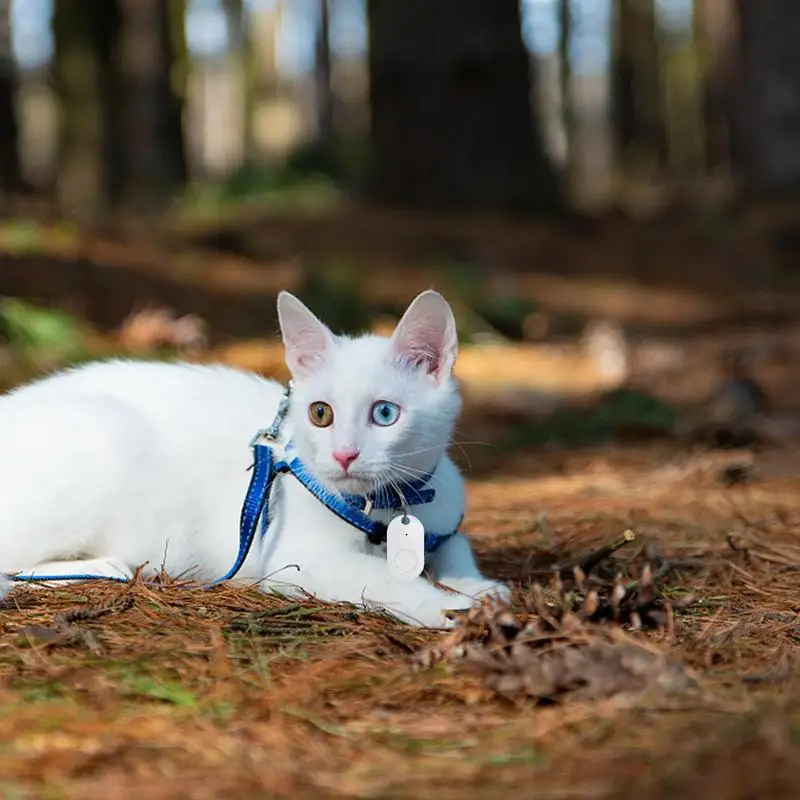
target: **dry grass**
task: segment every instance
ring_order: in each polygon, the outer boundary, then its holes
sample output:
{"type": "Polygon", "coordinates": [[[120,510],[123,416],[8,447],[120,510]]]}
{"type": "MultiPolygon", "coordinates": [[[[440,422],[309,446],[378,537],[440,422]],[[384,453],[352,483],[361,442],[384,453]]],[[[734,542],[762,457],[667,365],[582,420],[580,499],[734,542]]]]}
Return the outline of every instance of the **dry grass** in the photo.
{"type": "MultiPolygon", "coordinates": [[[[643,561],[652,562],[665,598],[674,605],[673,626],[633,632],[586,622],[551,636],[536,630],[544,653],[600,643],[668,657],[694,681],[670,693],[613,691],[592,700],[555,675],[556,695],[543,704],[530,662],[509,657],[523,691],[499,692],[495,673],[453,657],[423,668],[424,654],[453,644],[452,634],[419,631],[353,608],[284,600],[241,587],[83,585],[53,589],[21,588],[0,612],[0,798],[160,798],[485,797],[765,800],[793,797],[800,759],[800,479],[800,460],[789,447],[745,454],[692,454],[663,443],[644,448],[499,456],[492,447],[469,450],[473,470],[467,524],[486,572],[518,584],[514,610],[521,625],[542,618],[532,582],[548,583],[555,567],[568,567],[631,527],[638,538],[598,569],[600,576],[640,575],[643,561]],[[725,468],[743,463],[751,479],[729,487],[725,468]]],[[[319,219],[243,220],[244,231],[202,231],[189,249],[185,230],[167,246],[135,230],[127,241],[47,232],[32,252],[17,252],[1,241],[5,293],[68,302],[102,329],[115,328],[132,308],[151,304],[199,314],[223,336],[261,336],[274,330],[274,294],[280,288],[296,289],[309,266],[351,260],[369,297],[392,307],[431,285],[448,284],[436,264],[478,257],[482,278],[502,284],[504,293],[531,298],[542,312],[671,325],[794,310],[798,296],[793,264],[779,277],[748,224],[734,225],[723,235],[690,227],[607,225],[582,228],[485,220],[440,220],[354,209],[319,219]],[[208,251],[208,246],[255,254],[255,259],[208,251]],[[754,285],[769,285],[769,305],[754,285]]],[[[487,427],[506,425],[510,410],[538,408],[536,393],[582,394],[602,387],[590,364],[533,344],[514,348],[464,348],[458,375],[482,404],[504,392],[504,405],[487,427]]],[[[648,388],[677,402],[703,396],[717,378],[711,337],[688,348],[678,368],[647,379],[648,388]]],[[[283,376],[282,349],[255,339],[217,348],[213,357],[283,376]]],[[[796,398],[796,348],[758,378],[771,393],[796,398]]],[[[502,660],[505,650],[485,637],[492,619],[455,636],[502,660]]]]}
{"type": "Polygon", "coordinates": [[[623,692],[593,700],[567,694],[550,702],[498,693],[486,674],[455,659],[421,668],[421,654],[448,642],[448,634],[419,631],[353,608],[264,596],[252,587],[223,586],[208,590],[185,584],[22,588],[0,613],[0,796],[48,798],[392,797],[489,798],[507,791],[523,797],[787,798],[791,794],[800,759],[800,703],[796,679],[800,644],[800,491],[782,454],[759,455],[757,482],[727,488],[719,479],[721,458],[681,455],[662,447],[518,458],[472,486],[468,522],[486,570],[517,582],[516,612],[531,613],[532,580],[547,582],[554,566],[566,567],[631,526],[638,538],[596,569],[599,577],[636,573],[645,559],[652,561],[665,597],[675,603],[674,628],[634,633],[582,626],[580,635],[667,655],[694,677],[691,685],[672,692],[623,692]]]}

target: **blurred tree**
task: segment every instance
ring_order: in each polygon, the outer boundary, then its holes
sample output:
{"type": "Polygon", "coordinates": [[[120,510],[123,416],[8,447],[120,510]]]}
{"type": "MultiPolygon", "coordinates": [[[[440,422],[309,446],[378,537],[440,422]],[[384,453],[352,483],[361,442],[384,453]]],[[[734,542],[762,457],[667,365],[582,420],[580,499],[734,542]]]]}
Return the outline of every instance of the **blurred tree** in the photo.
{"type": "Polygon", "coordinates": [[[106,205],[119,182],[117,167],[119,160],[115,151],[115,136],[118,90],[114,60],[118,40],[119,20],[116,4],[110,0],[55,0],[53,22],[55,49],[53,66],[54,80],[60,103],[60,120],[58,170],[56,191],[63,212],[72,217],[87,221],[95,218],[106,205]]]}
{"type": "Polygon", "coordinates": [[[387,202],[426,208],[542,210],[557,208],[560,199],[555,172],[546,154],[531,110],[531,62],[522,41],[519,0],[371,0],[367,3],[370,41],[370,91],[373,153],[375,162],[374,189],[377,196],[387,202]]]}
{"type": "Polygon", "coordinates": [[[276,0],[271,3],[251,3],[248,8],[247,42],[248,44],[247,123],[251,155],[256,152],[260,155],[272,155],[274,145],[271,140],[270,131],[265,125],[259,123],[258,118],[269,103],[284,96],[285,86],[278,65],[278,35],[284,20],[284,0],[276,0]]]}
{"type": "Polygon", "coordinates": [[[704,74],[701,62],[700,40],[696,17],[700,14],[696,5],[693,16],[688,8],[682,20],[664,15],[658,21],[658,78],[660,117],[663,122],[663,130],[668,180],[673,187],[682,185],[687,188],[703,173],[706,165],[704,90],[704,74]]]}
{"type": "Polygon", "coordinates": [[[25,188],[20,168],[17,113],[15,106],[18,87],[18,77],[12,49],[11,26],[11,0],[0,0],[0,191],[8,193],[20,192],[25,188]]]}
{"type": "Polygon", "coordinates": [[[222,0],[222,6],[226,21],[228,36],[228,55],[242,81],[243,103],[242,113],[243,117],[241,127],[243,161],[250,164],[254,153],[253,130],[256,101],[257,83],[249,27],[249,10],[246,9],[244,0],[222,0]]]}
{"type": "Polygon", "coordinates": [[[317,118],[317,136],[320,141],[329,142],[333,136],[334,114],[333,106],[334,100],[331,82],[332,66],[331,61],[329,0],[319,0],[319,26],[316,39],[315,78],[315,83],[317,118]]]}
{"type": "Polygon", "coordinates": [[[565,144],[565,170],[569,172],[574,141],[575,124],[572,88],[572,61],[570,52],[573,25],[572,0],[559,0],[558,10],[559,26],[559,43],[558,47],[559,67],[559,87],[561,102],[561,118],[564,130],[565,144]]]}
{"type": "Polygon", "coordinates": [[[129,206],[139,211],[154,210],[185,183],[187,172],[183,133],[182,102],[179,82],[174,80],[176,63],[181,51],[176,46],[172,26],[176,16],[183,18],[185,11],[183,0],[118,0],[121,14],[120,47],[119,53],[120,77],[124,101],[124,123],[121,133],[123,153],[123,198],[129,206]],[[178,2],[184,11],[174,16],[169,6],[178,2]]]}
{"type": "Polygon", "coordinates": [[[243,50],[246,37],[245,12],[244,7],[244,0],[221,0],[222,4],[222,9],[225,16],[229,43],[229,48],[235,52],[239,53],[243,50]]]}
{"type": "Polygon", "coordinates": [[[800,192],[800,36],[800,17],[796,0],[735,0],[738,11],[739,49],[736,69],[731,73],[731,145],[733,161],[748,188],[757,192],[800,192]]]}
{"type": "Polygon", "coordinates": [[[661,102],[659,51],[654,0],[619,0],[615,5],[615,19],[612,76],[612,114],[614,133],[620,164],[634,172],[643,168],[648,171],[663,163],[666,153],[666,139],[661,102]]]}
{"type": "MultiPolygon", "coordinates": [[[[186,32],[186,23],[188,7],[188,0],[167,0],[169,13],[168,32],[171,50],[171,65],[169,71],[171,89],[180,105],[182,123],[183,110],[188,97],[189,78],[192,67],[186,32]]],[[[188,173],[188,166],[184,149],[185,143],[183,127],[179,131],[174,131],[181,134],[181,149],[185,165],[184,172],[188,173]]]]}
{"type": "Polygon", "coordinates": [[[735,0],[695,0],[694,26],[701,61],[703,90],[703,123],[706,166],[712,170],[728,163],[730,158],[729,135],[729,107],[732,71],[735,67],[737,34],[735,0]]]}

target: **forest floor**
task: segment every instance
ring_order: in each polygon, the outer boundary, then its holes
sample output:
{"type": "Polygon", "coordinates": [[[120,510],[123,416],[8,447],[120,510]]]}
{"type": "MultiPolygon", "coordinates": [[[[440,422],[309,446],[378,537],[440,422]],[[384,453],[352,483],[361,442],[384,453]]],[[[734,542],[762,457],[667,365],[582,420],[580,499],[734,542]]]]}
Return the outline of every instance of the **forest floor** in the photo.
{"type": "Polygon", "coordinates": [[[491,798],[502,792],[540,798],[785,798],[793,795],[800,758],[800,697],[797,674],[800,647],[800,458],[795,451],[691,453],[662,444],[506,457],[470,486],[466,530],[473,536],[484,570],[517,586],[514,610],[522,620],[535,613],[534,581],[547,585],[553,564],[568,565],[631,529],[637,538],[589,573],[640,576],[645,555],[657,566],[659,596],[675,605],[672,624],[627,634],[612,622],[565,624],[559,635],[535,641],[537,660],[605,641],[610,649],[571,666],[555,659],[545,681],[535,660],[507,667],[510,683],[498,684],[492,612],[482,621],[462,622],[456,635],[473,640],[473,657],[438,661],[429,648],[453,649],[452,634],[414,630],[372,612],[264,596],[254,589],[225,586],[209,590],[183,585],[81,586],[18,590],[0,611],[0,796],[8,798],[99,798],[414,797],[491,798]],[[641,681],[634,653],[663,654],[674,660],[641,681]]]}
{"type": "MultiPolygon", "coordinates": [[[[672,404],[700,402],[720,378],[719,352],[733,342],[751,348],[751,365],[782,419],[755,449],[716,451],[673,435],[616,444],[604,416],[600,440],[592,446],[533,443],[530,424],[568,398],[593,397],[610,387],[580,347],[551,341],[484,343],[462,348],[458,370],[469,400],[457,454],[470,482],[466,524],[485,572],[514,584],[513,620],[501,609],[484,608],[447,633],[420,631],[350,607],[267,597],[254,588],[226,585],[209,590],[181,583],[19,588],[0,609],[0,798],[109,798],[412,797],[663,798],[735,800],[793,797],[800,760],[800,451],[797,447],[800,328],[794,317],[800,292],[795,270],[780,271],[781,254],[744,229],[606,225],[602,228],[425,220],[355,211],[335,218],[180,232],[179,241],[88,237],[57,227],[0,226],[2,292],[78,310],[107,338],[129,312],[151,305],[203,316],[215,340],[200,354],[283,377],[280,347],[263,339],[274,327],[274,292],[302,284],[308,264],[345,272],[381,313],[394,313],[415,291],[444,282],[473,298],[488,281],[499,295],[530,297],[552,328],[598,317],[624,323],[633,334],[633,384],[672,404]],[[630,530],[636,538],[590,567],[584,559],[630,530]],[[466,287],[452,277],[472,264],[466,287]]],[[[0,383],[19,380],[6,361],[0,383]]],[[[337,299],[322,288],[320,313],[337,299]]],[[[118,338],[93,354],[120,349],[118,338]]]]}

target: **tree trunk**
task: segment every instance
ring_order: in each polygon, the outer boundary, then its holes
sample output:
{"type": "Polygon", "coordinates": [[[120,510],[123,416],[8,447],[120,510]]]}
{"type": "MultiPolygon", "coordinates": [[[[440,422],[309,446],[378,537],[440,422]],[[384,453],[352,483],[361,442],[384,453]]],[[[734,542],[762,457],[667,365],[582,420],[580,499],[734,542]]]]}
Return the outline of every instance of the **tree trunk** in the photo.
{"type": "Polygon", "coordinates": [[[619,0],[616,7],[612,77],[612,102],[615,143],[620,163],[635,170],[640,167],[651,168],[664,162],[666,154],[666,140],[661,102],[661,90],[659,76],[659,52],[653,0],[619,0]]]}
{"type": "Polygon", "coordinates": [[[251,44],[250,21],[251,10],[245,7],[244,0],[221,0],[228,30],[228,56],[233,66],[237,82],[239,82],[241,116],[237,122],[236,133],[240,133],[240,158],[242,163],[249,163],[254,155],[253,129],[255,106],[255,96],[257,84],[251,44]]]}
{"type": "Polygon", "coordinates": [[[260,97],[260,85],[258,64],[253,39],[253,27],[254,13],[251,6],[247,8],[243,22],[242,60],[243,64],[243,100],[244,104],[243,115],[244,159],[246,163],[254,161],[258,150],[255,139],[255,123],[260,97]]]}
{"type": "Polygon", "coordinates": [[[18,86],[18,78],[12,50],[11,33],[11,0],[0,0],[0,192],[11,194],[23,191],[25,187],[21,172],[19,153],[19,135],[16,108],[16,101],[18,86]]]}
{"type": "Polygon", "coordinates": [[[538,128],[532,121],[530,60],[522,42],[519,2],[515,0],[371,0],[368,4],[370,39],[370,91],[376,196],[387,203],[430,209],[550,210],[560,205],[555,172],[545,154],[538,128]]]}
{"type": "Polygon", "coordinates": [[[179,115],[173,121],[173,135],[178,136],[179,155],[183,165],[181,169],[185,181],[188,176],[188,157],[185,152],[185,140],[183,128],[183,111],[187,102],[189,81],[191,70],[191,60],[186,33],[186,21],[188,0],[167,0],[169,12],[168,26],[168,33],[171,50],[170,85],[173,97],[173,103],[177,102],[179,115]]]}
{"type": "Polygon", "coordinates": [[[244,49],[244,44],[246,37],[244,0],[222,0],[222,7],[228,30],[228,39],[229,49],[237,54],[241,54],[244,49]]]}
{"type": "Polygon", "coordinates": [[[740,48],[737,75],[732,76],[731,144],[733,160],[748,189],[758,193],[800,193],[800,93],[797,86],[800,73],[800,15],[795,0],[737,0],[739,20],[740,48]]]}
{"type": "Polygon", "coordinates": [[[330,142],[333,136],[334,124],[334,101],[331,82],[332,70],[330,42],[330,31],[329,0],[319,0],[320,21],[316,39],[315,68],[315,87],[317,118],[317,138],[323,142],[330,142]]]}
{"type": "Polygon", "coordinates": [[[696,0],[695,11],[695,34],[698,41],[702,69],[703,97],[702,103],[705,158],[706,167],[712,171],[728,163],[731,157],[729,139],[730,95],[732,71],[735,67],[737,35],[734,0],[696,0]]]}
{"type": "Polygon", "coordinates": [[[565,145],[564,172],[569,176],[575,128],[574,109],[572,87],[572,67],[570,49],[572,38],[572,0],[559,0],[558,12],[559,20],[559,88],[561,104],[561,116],[564,133],[565,145]]]}
{"type": "Polygon", "coordinates": [[[125,102],[124,127],[121,133],[124,161],[123,197],[131,208],[143,212],[155,210],[185,183],[187,170],[184,146],[181,98],[172,81],[172,69],[178,54],[171,25],[170,3],[163,0],[119,0],[122,20],[120,47],[121,78],[125,102]]]}
{"type": "Polygon", "coordinates": [[[55,0],[53,20],[55,47],[53,68],[55,85],[60,101],[60,125],[57,194],[63,213],[82,221],[92,221],[106,208],[114,187],[116,156],[114,151],[115,103],[118,93],[113,58],[116,45],[119,20],[115,3],[110,1],[99,3],[94,0],[55,0]]]}

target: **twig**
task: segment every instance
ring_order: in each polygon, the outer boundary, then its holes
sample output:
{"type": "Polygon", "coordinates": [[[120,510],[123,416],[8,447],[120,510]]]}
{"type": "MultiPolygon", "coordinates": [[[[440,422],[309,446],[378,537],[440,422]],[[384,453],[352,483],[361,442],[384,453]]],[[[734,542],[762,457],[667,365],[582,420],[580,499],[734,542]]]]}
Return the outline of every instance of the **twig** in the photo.
{"type": "Polygon", "coordinates": [[[300,610],[304,606],[300,603],[292,603],[280,606],[260,612],[254,615],[256,618],[261,619],[288,614],[300,610]]]}
{"type": "Polygon", "coordinates": [[[54,621],[55,625],[59,627],[66,627],[77,622],[84,622],[98,619],[112,612],[122,612],[132,608],[134,601],[133,596],[127,593],[104,605],[94,607],[73,609],[55,616],[54,621]]]}
{"type": "Polygon", "coordinates": [[[77,608],[55,615],[52,626],[29,626],[19,629],[22,635],[42,641],[46,647],[82,645],[96,655],[102,654],[103,648],[94,632],[75,623],[92,621],[113,612],[125,612],[134,605],[133,595],[126,593],[103,605],[86,608],[77,608]]]}
{"type": "Polygon", "coordinates": [[[553,534],[548,521],[546,512],[542,512],[537,521],[537,527],[545,541],[546,546],[552,548],[554,541],[553,534]]]}
{"type": "MultiPolygon", "coordinates": [[[[582,559],[578,564],[582,571],[587,574],[601,562],[609,557],[626,545],[635,540],[635,533],[631,530],[627,528],[619,539],[592,552],[582,559]]],[[[572,577],[574,573],[574,566],[561,571],[562,576],[572,577]]]]}

